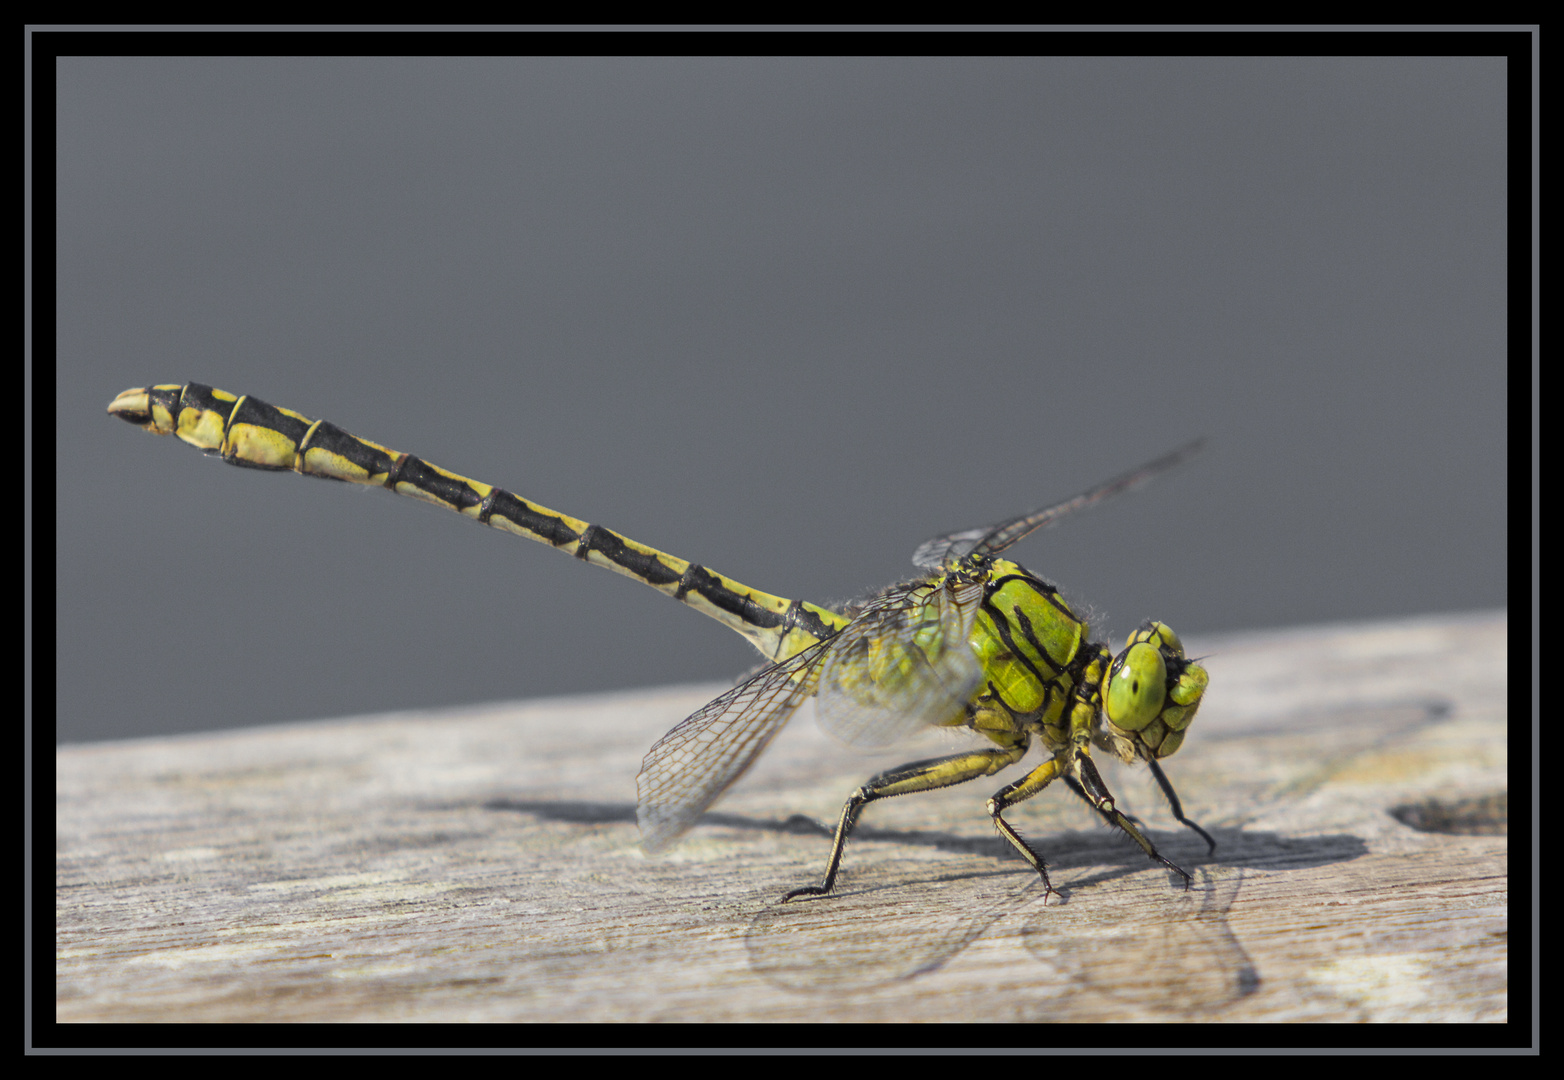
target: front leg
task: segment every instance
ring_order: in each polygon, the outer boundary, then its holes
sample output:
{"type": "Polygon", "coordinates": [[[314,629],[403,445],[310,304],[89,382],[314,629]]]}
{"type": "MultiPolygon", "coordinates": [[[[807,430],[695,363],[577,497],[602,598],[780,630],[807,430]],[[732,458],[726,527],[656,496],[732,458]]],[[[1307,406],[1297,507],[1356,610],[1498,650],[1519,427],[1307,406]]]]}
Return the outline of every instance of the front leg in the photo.
{"type": "MultiPolygon", "coordinates": [[[[1090,757],[1082,752],[1076,759],[1072,768],[1058,756],[1043,764],[1017,782],[996,793],[988,802],[988,809],[998,829],[1040,875],[1045,887],[1044,903],[1053,890],[1042,858],[1002,816],[1004,810],[1039,793],[1060,776],[1111,825],[1129,835],[1150,858],[1165,865],[1182,876],[1188,889],[1191,879],[1188,873],[1162,856],[1152,844],[1118,807],[1090,757]]],[[[1063,751],[1064,758],[1068,758],[1070,751],[1063,751]]]]}
{"type": "MultiPolygon", "coordinates": [[[[1180,874],[1189,889],[1191,879],[1188,873],[1162,856],[1130,819],[1118,807],[1090,756],[1091,742],[1101,710],[1100,677],[1107,655],[1100,650],[1079,679],[1066,730],[1048,729],[1044,730],[1045,741],[1055,752],[1054,757],[1018,781],[994,794],[987,806],[997,828],[1039,874],[1045,884],[1044,902],[1053,890],[1042,858],[1001,815],[1006,809],[1041,792],[1056,779],[1063,777],[1068,786],[1084,799],[1110,825],[1124,832],[1151,858],[1180,874]]],[[[1180,808],[1175,812],[1184,821],[1180,808]]]]}
{"type": "MultiPolygon", "coordinates": [[[[1151,859],[1163,864],[1183,877],[1187,890],[1192,882],[1190,874],[1161,855],[1154,846],[1116,805],[1114,798],[1106,786],[1090,757],[1082,754],[1077,763],[1078,783],[1071,785],[1109,824],[1123,831],[1133,839],[1151,859]]],[[[1189,823],[1204,836],[1204,832],[1189,823]]]]}

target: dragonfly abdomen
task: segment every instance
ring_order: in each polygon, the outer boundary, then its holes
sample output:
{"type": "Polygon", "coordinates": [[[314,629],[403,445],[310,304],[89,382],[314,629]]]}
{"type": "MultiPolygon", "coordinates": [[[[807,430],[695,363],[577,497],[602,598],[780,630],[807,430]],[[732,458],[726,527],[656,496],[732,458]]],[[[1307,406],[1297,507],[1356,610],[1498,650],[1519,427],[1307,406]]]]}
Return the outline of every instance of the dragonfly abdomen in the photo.
{"type": "Polygon", "coordinates": [[[481,523],[571,552],[578,558],[642,582],[719,621],[747,639],[771,660],[784,659],[833,634],[849,620],[825,608],[764,593],[703,567],[622,536],[610,529],[562,514],[503,489],[453,473],[420,458],[362,439],[331,423],[200,383],[159,385],[125,391],[110,404],[108,412],[156,434],[171,434],[233,465],[387,488],[397,493],[452,510],[481,523]]]}

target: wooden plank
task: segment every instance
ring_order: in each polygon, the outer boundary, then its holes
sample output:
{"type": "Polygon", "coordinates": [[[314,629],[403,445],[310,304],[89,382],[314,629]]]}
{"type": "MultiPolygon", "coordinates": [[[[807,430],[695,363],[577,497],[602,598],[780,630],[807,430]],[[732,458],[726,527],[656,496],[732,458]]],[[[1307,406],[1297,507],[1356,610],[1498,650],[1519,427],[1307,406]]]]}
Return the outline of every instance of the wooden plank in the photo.
{"type": "Polygon", "coordinates": [[[1491,613],[1189,640],[1211,671],[1211,692],[1184,748],[1165,764],[1188,810],[1219,842],[1215,856],[1172,820],[1145,772],[1104,764],[1105,778],[1166,854],[1196,875],[1188,893],[1063,790],[1045,792],[1013,816],[1044,853],[1061,894],[1043,907],[1035,877],[991,828],[982,802],[1008,778],[873,805],[849,848],[839,896],[778,906],[784,890],[817,879],[830,842],[820,822],[833,822],[847,793],[876,769],[923,753],[868,757],[835,746],[801,715],[742,782],[668,856],[646,857],[637,846],[634,776],[653,739],[721,688],[689,688],[251,729],[203,736],[70,746],[57,752],[57,1016],[65,1021],[1322,1020],[1504,1021],[1507,1017],[1507,844],[1499,808],[1506,791],[1506,615],[1491,613]]]}

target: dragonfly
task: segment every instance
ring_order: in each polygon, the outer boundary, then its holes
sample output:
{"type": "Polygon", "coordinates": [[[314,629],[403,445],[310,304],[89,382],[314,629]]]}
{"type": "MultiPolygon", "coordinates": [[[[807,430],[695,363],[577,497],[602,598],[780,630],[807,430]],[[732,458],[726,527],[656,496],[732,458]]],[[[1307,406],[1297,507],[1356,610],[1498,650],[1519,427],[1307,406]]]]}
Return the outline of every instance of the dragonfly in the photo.
{"type": "Polygon", "coordinates": [[[851,746],[890,746],[925,728],[966,729],[988,740],[976,748],[883,770],[852,792],[841,811],[822,880],[786,892],[781,902],[829,895],[835,887],[848,839],[865,805],[885,798],[940,789],[989,776],[1021,761],[1036,741],[1052,756],[989,798],[986,809],[996,828],[1042,879],[1045,899],[1054,892],[1043,857],[1004,815],[1007,810],[1060,780],[1153,860],[1190,881],[1190,874],[1164,857],[1114,798],[1090,756],[1093,748],[1150,768],[1175,817],[1215,849],[1214,839],[1189,818],[1159,762],[1181,747],[1208,686],[1208,675],[1166,623],[1147,619],[1113,655],[1049,583],[1002,554],[1026,535],[1162,475],[1201,450],[1201,439],[1053,505],[982,527],[945,534],[921,544],[912,555],[919,574],[856,602],[833,606],[777,597],[614,532],[356,436],[329,422],[200,383],[154,385],[122,392],[107,412],[156,434],[170,434],[232,465],[376,486],[451,510],[489,526],[567,551],[578,559],[641,581],[741,634],[766,657],[763,667],[668,731],[648,751],[639,774],[637,816],[643,846],[653,854],[671,847],[741,777],[804,702],[814,697],[820,726],[851,746]]]}

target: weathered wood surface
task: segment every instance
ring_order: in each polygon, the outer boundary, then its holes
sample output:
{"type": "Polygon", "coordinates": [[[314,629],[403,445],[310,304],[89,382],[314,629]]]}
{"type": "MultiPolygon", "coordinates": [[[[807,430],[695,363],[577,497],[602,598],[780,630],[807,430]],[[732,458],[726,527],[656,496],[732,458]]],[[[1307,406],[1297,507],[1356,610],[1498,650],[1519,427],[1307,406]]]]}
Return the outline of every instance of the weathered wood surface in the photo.
{"type": "Polygon", "coordinates": [[[983,799],[1015,775],[870,806],[848,852],[839,896],[779,906],[777,896],[821,872],[829,837],[792,815],[833,823],[848,791],[896,756],[849,753],[819,734],[805,710],[743,781],[666,857],[645,857],[637,845],[634,778],[646,747],[719,688],[691,688],[261,728],[214,735],[63,747],[57,754],[57,1017],[69,1021],[630,1021],[634,1020],[1501,1021],[1507,1019],[1507,841],[1498,818],[1507,787],[1506,616],[1496,613],[1189,640],[1190,652],[1206,655],[1213,686],[1186,745],[1166,766],[1188,810],[1219,842],[1215,856],[1172,820],[1144,771],[1104,765],[1105,778],[1166,854],[1196,875],[1187,894],[1064,790],[1050,790],[1012,814],[1049,860],[1060,896],[1042,907],[1036,879],[988,823],[983,799]],[[1453,821],[1465,832],[1422,832],[1403,823],[1453,821]]]}

